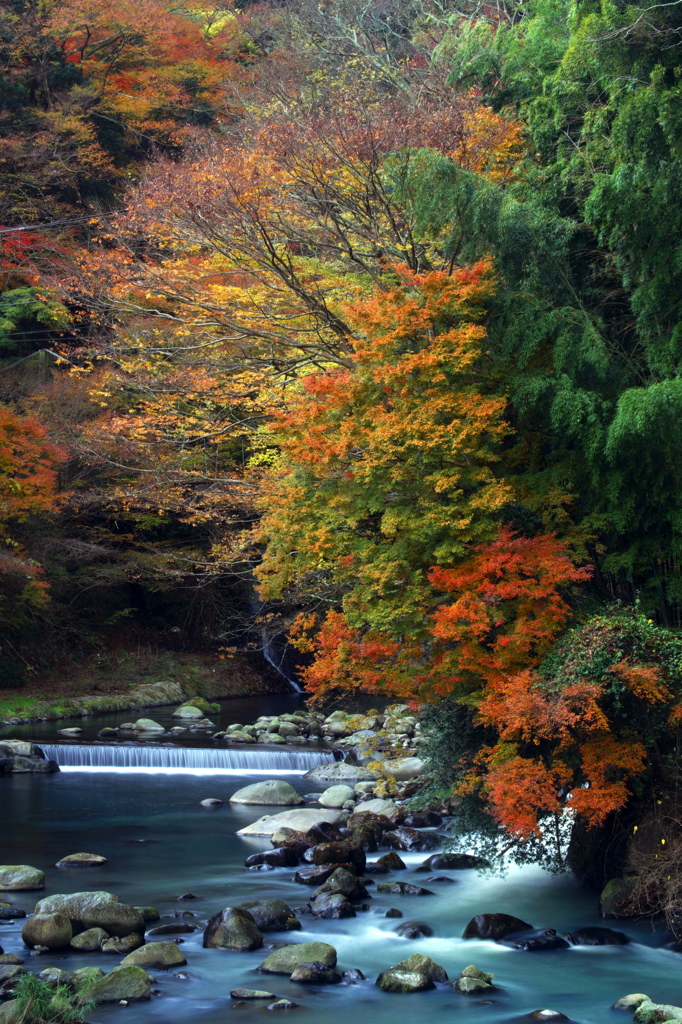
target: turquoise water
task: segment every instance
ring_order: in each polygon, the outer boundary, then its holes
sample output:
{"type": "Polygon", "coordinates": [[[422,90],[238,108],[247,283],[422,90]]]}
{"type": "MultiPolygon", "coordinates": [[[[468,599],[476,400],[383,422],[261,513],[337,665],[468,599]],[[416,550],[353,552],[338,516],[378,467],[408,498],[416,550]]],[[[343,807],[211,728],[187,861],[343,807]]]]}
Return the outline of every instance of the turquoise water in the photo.
{"type": "MultiPolygon", "coordinates": [[[[411,1021],[500,1022],[549,1006],[578,1021],[600,1024],[631,1019],[609,1009],[614,1000],[632,991],[644,991],[657,1001],[682,1004],[682,958],[661,945],[666,936],[654,933],[649,923],[617,923],[634,941],[627,947],[576,948],[546,953],[519,953],[493,943],[460,939],[467,921],[477,913],[499,911],[517,915],[539,928],[553,927],[560,931],[601,923],[596,913],[596,895],[579,887],[570,877],[555,878],[533,868],[522,868],[499,877],[473,872],[438,872],[457,879],[457,885],[429,884],[437,895],[417,897],[375,896],[370,911],[340,922],[302,918],[302,932],[266,935],[266,942],[324,940],[338,948],[340,969],[360,968],[368,979],[357,986],[310,987],[293,984],[286,977],[253,973],[267,952],[240,953],[201,949],[201,931],[183,938],[188,967],[166,973],[155,971],[157,996],[128,1008],[101,1007],[89,1016],[94,1023],[117,1020],[154,1024],[217,1024],[237,1014],[249,1019],[269,1014],[263,1003],[233,1009],[229,993],[234,986],[259,987],[292,999],[304,1009],[293,1011],[310,1024],[346,1024],[350,1021],[393,1024],[397,1013],[411,1021]],[[446,986],[413,995],[387,995],[373,985],[379,971],[416,952],[427,954],[445,967],[452,979],[470,962],[494,974],[498,989],[489,999],[461,996],[446,986]],[[399,906],[406,920],[426,921],[433,929],[433,937],[410,941],[393,934],[398,921],[383,917],[389,906],[399,906]]],[[[242,865],[247,854],[270,847],[267,840],[237,837],[234,832],[268,809],[224,806],[212,811],[198,806],[202,798],[216,796],[224,800],[256,776],[208,776],[67,771],[50,777],[13,776],[0,778],[2,816],[1,863],[28,863],[47,871],[46,894],[106,888],[126,903],[155,905],[166,921],[176,912],[191,910],[202,922],[224,907],[247,899],[278,897],[295,907],[304,903],[310,890],[293,882],[293,869],[249,873],[242,865]],[[82,850],[105,855],[110,863],[99,869],[61,871],[52,866],[63,855],[82,850]],[[180,903],[177,897],[189,891],[199,899],[180,903]]],[[[116,956],[62,952],[29,957],[21,944],[20,923],[0,925],[0,941],[6,952],[24,953],[31,970],[53,965],[68,969],[95,964],[108,970],[119,962],[116,956]]],[[[426,875],[411,873],[425,855],[404,855],[409,870],[394,877],[425,884],[426,875]]],[[[12,901],[31,912],[38,894],[13,894],[12,901]]],[[[285,776],[304,793],[312,788],[301,777],[285,776]]]]}

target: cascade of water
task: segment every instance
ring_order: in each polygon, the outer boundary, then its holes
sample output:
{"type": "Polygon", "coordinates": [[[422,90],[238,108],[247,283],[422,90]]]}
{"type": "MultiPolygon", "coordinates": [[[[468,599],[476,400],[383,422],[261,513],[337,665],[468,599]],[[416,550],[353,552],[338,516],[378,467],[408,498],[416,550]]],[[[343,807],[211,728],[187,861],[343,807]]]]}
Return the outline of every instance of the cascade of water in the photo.
{"type": "Polygon", "coordinates": [[[123,744],[41,744],[41,748],[48,759],[56,761],[63,770],[135,771],[204,774],[261,774],[304,773],[315,766],[335,760],[331,751],[276,750],[221,748],[189,748],[178,746],[166,746],[123,744]]]}

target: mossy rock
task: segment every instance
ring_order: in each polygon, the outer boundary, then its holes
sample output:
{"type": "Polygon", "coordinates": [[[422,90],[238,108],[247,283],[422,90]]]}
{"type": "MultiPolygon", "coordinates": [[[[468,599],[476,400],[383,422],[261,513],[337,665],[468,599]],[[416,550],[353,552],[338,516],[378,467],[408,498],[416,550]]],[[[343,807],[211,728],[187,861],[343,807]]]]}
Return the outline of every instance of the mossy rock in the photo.
{"type": "Polygon", "coordinates": [[[193,698],[186,700],[181,707],[187,707],[189,706],[199,708],[206,715],[211,714],[218,714],[222,708],[218,702],[211,702],[202,697],[193,697],[193,698]]]}

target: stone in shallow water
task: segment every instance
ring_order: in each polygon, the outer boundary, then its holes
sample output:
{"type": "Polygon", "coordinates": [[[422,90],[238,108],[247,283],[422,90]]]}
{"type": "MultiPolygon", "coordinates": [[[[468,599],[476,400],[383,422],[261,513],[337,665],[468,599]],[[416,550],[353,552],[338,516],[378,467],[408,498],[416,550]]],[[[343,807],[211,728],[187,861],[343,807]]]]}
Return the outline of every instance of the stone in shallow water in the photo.
{"type": "Polygon", "coordinates": [[[477,915],[471,919],[464,930],[463,938],[467,939],[472,938],[499,940],[510,934],[532,930],[533,926],[513,916],[502,913],[488,913],[477,915]]]}
{"type": "Polygon", "coordinates": [[[27,946],[44,946],[50,949],[61,949],[68,946],[72,938],[73,931],[70,919],[66,914],[58,912],[51,914],[37,914],[27,919],[22,929],[22,939],[27,946]]]}
{"type": "Polygon", "coordinates": [[[230,803],[264,805],[294,806],[303,803],[303,799],[291,785],[285,781],[279,780],[267,780],[267,781],[255,783],[237,790],[230,798],[230,803]]]}
{"type": "Polygon", "coordinates": [[[434,988],[436,982],[448,982],[448,975],[442,966],[434,962],[431,958],[419,954],[415,954],[391,968],[380,973],[376,982],[377,986],[387,992],[405,993],[428,990],[434,988]]]}
{"type": "Polygon", "coordinates": [[[404,895],[435,895],[432,891],[419,886],[404,882],[393,882],[391,883],[382,883],[377,886],[377,892],[404,895]]]}
{"type": "Polygon", "coordinates": [[[568,1021],[570,1018],[558,1011],[547,1009],[532,1011],[527,1016],[528,1019],[536,1021],[568,1021]]]}
{"type": "Polygon", "coordinates": [[[101,855],[83,852],[68,855],[57,862],[55,867],[60,868],[96,867],[108,863],[107,858],[101,855]]]}
{"type": "Polygon", "coordinates": [[[174,942],[166,941],[150,943],[132,951],[122,960],[121,965],[126,966],[130,965],[147,968],[158,969],[185,965],[187,961],[184,955],[174,942]]]}
{"type": "Polygon", "coordinates": [[[5,902],[0,902],[0,921],[13,920],[26,917],[26,911],[22,909],[5,902]]]}
{"type": "Polygon", "coordinates": [[[290,975],[298,964],[306,962],[320,961],[326,967],[336,967],[337,953],[335,947],[323,942],[309,942],[307,943],[286,945],[274,951],[261,964],[257,970],[267,973],[284,974],[290,975]]]}
{"type": "Polygon", "coordinates": [[[224,948],[244,952],[259,948],[263,942],[262,935],[249,911],[236,907],[227,907],[210,919],[204,932],[203,943],[204,948],[224,948]]]}
{"type": "Polygon", "coordinates": [[[468,965],[458,976],[453,985],[456,990],[463,994],[476,994],[492,990],[492,985],[493,975],[480,970],[474,965],[468,965]]]}
{"type": "Polygon", "coordinates": [[[86,930],[77,935],[72,938],[69,944],[71,948],[81,951],[95,951],[100,949],[105,941],[109,939],[107,932],[103,929],[98,927],[86,930]]]}
{"type": "Polygon", "coordinates": [[[245,902],[237,905],[236,910],[247,911],[261,932],[299,930],[301,926],[293,911],[284,901],[276,899],[264,899],[245,902]]]}
{"type": "Polygon", "coordinates": [[[319,821],[337,822],[342,816],[340,811],[321,808],[306,808],[288,811],[282,811],[274,815],[267,815],[260,818],[252,824],[241,829],[235,834],[240,835],[255,835],[272,836],[281,829],[288,828],[296,831],[305,832],[319,821]]]}
{"type": "Polygon", "coordinates": [[[401,936],[412,940],[424,937],[428,937],[432,936],[433,932],[432,928],[427,924],[420,922],[404,922],[394,929],[395,933],[401,936]]]}
{"type": "Polygon", "coordinates": [[[206,798],[200,801],[200,805],[204,807],[210,808],[215,807],[222,806],[223,801],[218,798],[206,798]]]}
{"type": "Polygon", "coordinates": [[[238,988],[231,990],[230,994],[232,998],[243,1000],[275,999],[277,997],[273,994],[262,990],[243,988],[238,988]]]}
{"type": "Polygon", "coordinates": [[[116,954],[124,956],[141,947],[144,943],[144,939],[142,935],[134,932],[122,937],[115,936],[107,939],[103,942],[101,948],[104,953],[116,954]]]}
{"type": "Polygon", "coordinates": [[[332,968],[326,966],[319,961],[311,961],[298,964],[294,969],[290,977],[290,981],[308,984],[336,984],[340,983],[342,979],[341,975],[332,968]]]}
{"type": "Polygon", "coordinates": [[[282,1011],[291,1010],[297,1008],[299,1004],[287,999],[280,999],[266,1007],[270,1011],[282,1011]]]}
{"type": "Polygon", "coordinates": [[[134,964],[117,966],[86,990],[83,996],[84,1001],[100,1003],[140,1000],[146,1000],[150,998],[151,992],[151,979],[143,968],[134,964]]]}
{"type": "Polygon", "coordinates": [[[0,865],[0,891],[23,891],[45,889],[45,875],[43,871],[27,865],[0,865]]]}
{"type": "Polygon", "coordinates": [[[650,1001],[650,997],[642,993],[633,993],[622,997],[613,1004],[612,1008],[615,1010],[636,1010],[639,1005],[644,1002],[650,1001]]]}

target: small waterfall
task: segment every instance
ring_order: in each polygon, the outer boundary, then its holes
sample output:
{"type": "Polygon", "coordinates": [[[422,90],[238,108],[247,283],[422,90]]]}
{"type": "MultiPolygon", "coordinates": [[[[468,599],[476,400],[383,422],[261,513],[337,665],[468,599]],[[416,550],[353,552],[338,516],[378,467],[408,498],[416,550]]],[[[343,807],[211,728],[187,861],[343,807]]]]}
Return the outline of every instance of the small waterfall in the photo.
{"type": "Polygon", "coordinates": [[[335,760],[332,751],[289,749],[285,750],[220,748],[190,748],[186,747],[125,744],[39,744],[47,759],[56,761],[63,771],[90,771],[240,775],[245,774],[301,774],[316,766],[335,760]]]}

